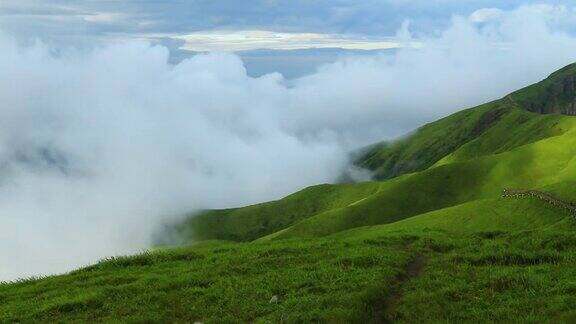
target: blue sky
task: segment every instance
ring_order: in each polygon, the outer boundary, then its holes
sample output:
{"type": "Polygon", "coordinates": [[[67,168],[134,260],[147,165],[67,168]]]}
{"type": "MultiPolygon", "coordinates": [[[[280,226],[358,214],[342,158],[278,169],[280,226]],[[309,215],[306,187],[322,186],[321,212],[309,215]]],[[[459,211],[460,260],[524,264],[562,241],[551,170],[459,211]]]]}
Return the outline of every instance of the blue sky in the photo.
{"type": "MultiPolygon", "coordinates": [[[[85,47],[127,40],[142,39],[167,46],[172,51],[172,59],[176,61],[200,51],[240,51],[246,62],[250,73],[258,75],[278,70],[289,77],[302,75],[314,70],[317,66],[350,55],[362,55],[364,50],[388,50],[404,45],[397,42],[396,34],[403,22],[410,21],[410,31],[415,38],[437,34],[446,28],[454,15],[467,16],[480,9],[489,8],[509,9],[539,2],[515,0],[498,1],[492,0],[427,0],[296,0],[292,1],[264,0],[239,1],[235,0],[177,0],[171,1],[147,0],[79,0],[75,1],[59,0],[2,0],[0,4],[0,28],[24,42],[38,39],[59,46],[85,47]],[[333,50],[317,51],[319,47],[333,50]]],[[[570,4],[570,1],[546,1],[550,4],[570,4]]]]}

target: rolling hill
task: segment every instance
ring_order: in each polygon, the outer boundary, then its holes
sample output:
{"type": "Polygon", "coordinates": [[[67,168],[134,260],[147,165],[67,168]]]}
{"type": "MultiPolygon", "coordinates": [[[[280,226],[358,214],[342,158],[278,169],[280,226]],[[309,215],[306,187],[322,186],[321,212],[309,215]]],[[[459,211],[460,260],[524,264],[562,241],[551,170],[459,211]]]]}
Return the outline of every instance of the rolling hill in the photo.
{"type": "Polygon", "coordinates": [[[576,321],[576,282],[576,249],[575,216],[564,207],[576,202],[576,94],[576,65],[570,65],[550,75],[547,79],[486,104],[467,109],[424,126],[398,141],[379,143],[360,150],[355,164],[373,171],[376,180],[371,182],[313,186],[276,201],[232,209],[204,211],[166,229],[177,233],[185,247],[166,246],[142,255],[112,258],[65,275],[0,284],[0,318],[7,322],[59,321],[96,322],[309,322],[517,322],[576,321]],[[501,196],[504,189],[534,190],[554,199],[548,201],[531,196],[501,196]]]}
{"type": "Polygon", "coordinates": [[[381,143],[365,149],[356,164],[374,171],[375,177],[389,180],[354,184],[322,185],[309,188],[277,201],[241,208],[209,211],[189,218],[187,222],[178,228],[179,232],[191,240],[218,239],[240,241],[248,241],[280,231],[276,236],[285,237],[292,235],[312,237],[329,234],[353,227],[388,223],[434,210],[456,205],[477,199],[497,197],[505,187],[533,188],[573,179],[576,174],[570,171],[574,166],[576,118],[560,114],[540,114],[529,111],[531,106],[522,106],[533,97],[549,96],[567,78],[576,75],[576,65],[571,65],[555,73],[540,83],[515,92],[499,100],[460,112],[424,126],[396,143],[381,143]]]}

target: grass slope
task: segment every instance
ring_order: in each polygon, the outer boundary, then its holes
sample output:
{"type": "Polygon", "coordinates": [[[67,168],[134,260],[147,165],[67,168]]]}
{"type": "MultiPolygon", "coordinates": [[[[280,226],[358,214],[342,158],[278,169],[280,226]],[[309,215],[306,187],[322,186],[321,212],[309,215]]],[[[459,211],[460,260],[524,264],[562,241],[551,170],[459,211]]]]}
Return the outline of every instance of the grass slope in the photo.
{"type": "Polygon", "coordinates": [[[250,241],[282,229],[307,217],[324,211],[347,206],[353,204],[377,191],[379,187],[379,183],[364,183],[360,184],[346,184],[337,186],[327,185],[321,185],[310,187],[289,196],[281,200],[239,208],[220,210],[213,210],[196,215],[192,215],[184,224],[178,224],[174,228],[181,237],[187,238],[198,241],[212,239],[242,241],[250,241]]]}
{"type": "MultiPolygon", "coordinates": [[[[186,224],[177,226],[181,236],[188,240],[222,239],[240,241],[248,241],[269,235],[286,237],[296,229],[302,233],[302,228],[309,225],[320,229],[304,236],[323,235],[356,226],[371,225],[391,222],[422,213],[480,198],[495,197],[504,186],[523,186],[527,188],[551,183],[545,176],[567,167],[566,155],[562,153],[564,165],[555,164],[552,157],[564,147],[570,147],[576,128],[576,118],[563,115],[543,115],[526,111],[516,99],[521,100],[523,92],[540,93],[529,88],[496,101],[460,112],[424,126],[408,137],[393,144],[380,144],[386,148],[369,150],[359,161],[360,165],[374,170],[379,178],[389,178],[417,170],[421,171],[384,182],[338,185],[327,185],[312,187],[281,200],[242,208],[204,212],[198,216],[189,218],[186,224]],[[565,136],[562,144],[549,142],[526,149],[521,148],[540,141],[565,136]],[[272,233],[283,231],[282,235],[272,233]],[[487,181],[485,177],[496,181],[487,181]]],[[[566,75],[564,71],[560,76],[554,74],[543,82],[548,83],[566,75]]],[[[572,173],[564,172],[569,179],[572,173]]],[[[573,154],[571,149],[565,153],[573,154]]]]}
{"type": "Polygon", "coordinates": [[[463,145],[455,151],[441,159],[434,165],[440,165],[469,160],[492,154],[496,154],[509,151],[521,146],[535,142],[544,139],[561,135],[572,129],[576,129],[576,119],[562,115],[537,115],[517,108],[512,110],[497,123],[481,136],[463,145]]]}
{"type": "Polygon", "coordinates": [[[282,322],[365,322],[387,320],[406,322],[439,321],[540,321],[550,319],[573,320],[574,286],[573,282],[576,239],[573,234],[573,225],[567,218],[535,200],[499,199],[503,201],[486,200],[438,211],[393,224],[353,229],[324,238],[245,243],[210,242],[192,247],[164,250],[142,255],[111,259],[66,275],[0,285],[0,318],[7,322],[184,322],[201,321],[207,323],[282,322]],[[406,265],[416,254],[425,257],[424,271],[417,277],[400,279],[406,265]],[[477,216],[474,212],[487,206],[493,207],[487,218],[477,216]],[[385,307],[393,301],[394,291],[400,296],[393,307],[385,307]],[[278,297],[278,303],[269,303],[273,295],[278,297]],[[380,314],[377,310],[385,308],[387,312],[380,314]]]}
{"type": "Polygon", "coordinates": [[[364,149],[364,153],[360,155],[356,162],[358,166],[374,171],[374,177],[379,180],[392,178],[404,174],[426,169],[448,154],[456,150],[461,146],[479,136],[509,112],[510,107],[499,100],[475,108],[462,111],[421,127],[412,134],[394,142],[383,142],[368,148],[364,149]]]}
{"type": "Polygon", "coordinates": [[[414,133],[403,139],[393,142],[382,142],[364,149],[357,161],[358,165],[374,171],[376,179],[386,179],[407,173],[424,170],[468,143],[483,136],[484,132],[498,125],[501,132],[508,132],[491,137],[491,141],[481,140],[482,146],[476,145],[465,151],[473,157],[488,153],[495,153],[550,136],[554,136],[563,131],[561,126],[554,125],[554,121],[569,120],[563,116],[558,115],[550,117],[551,123],[542,124],[534,114],[520,114],[516,111],[513,116],[508,116],[511,110],[522,110],[526,112],[547,113],[559,112],[574,115],[576,110],[572,103],[576,100],[576,64],[572,64],[553,73],[543,81],[511,93],[503,98],[484,105],[458,112],[452,115],[421,127],[414,133]],[[533,126],[531,130],[525,126],[533,126]]]}
{"type": "MultiPolygon", "coordinates": [[[[396,222],[409,217],[480,199],[494,198],[499,196],[503,188],[536,188],[566,181],[576,180],[576,131],[567,131],[562,135],[552,137],[516,148],[503,153],[486,155],[479,158],[439,165],[421,172],[406,175],[383,182],[371,183],[372,189],[366,197],[351,204],[344,204],[340,207],[330,209],[313,214],[267,237],[276,239],[293,238],[311,238],[330,234],[356,227],[396,222]]],[[[267,206],[275,211],[278,216],[286,212],[281,206],[273,204],[267,206]]],[[[549,123],[550,118],[543,118],[543,123],[549,123]]],[[[334,190],[340,186],[326,186],[334,190]]],[[[355,185],[346,185],[347,189],[355,185]]]]}
{"type": "Polygon", "coordinates": [[[576,64],[571,64],[553,73],[547,78],[540,82],[519,90],[509,95],[509,98],[520,105],[525,109],[530,111],[547,114],[550,113],[559,113],[571,115],[576,115],[576,107],[574,103],[576,99],[576,64]]]}
{"type": "Polygon", "coordinates": [[[0,318],[4,322],[164,322],[191,323],[195,321],[225,323],[268,322],[312,322],[370,320],[371,301],[384,294],[411,254],[403,248],[410,242],[410,238],[397,237],[384,240],[386,244],[373,244],[356,241],[317,240],[311,241],[288,241],[271,244],[230,244],[224,243],[162,251],[142,255],[112,259],[67,275],[0,285],[0,318]],[[278,303],[270,303],[273,296],[277,296],[278,303]]]}

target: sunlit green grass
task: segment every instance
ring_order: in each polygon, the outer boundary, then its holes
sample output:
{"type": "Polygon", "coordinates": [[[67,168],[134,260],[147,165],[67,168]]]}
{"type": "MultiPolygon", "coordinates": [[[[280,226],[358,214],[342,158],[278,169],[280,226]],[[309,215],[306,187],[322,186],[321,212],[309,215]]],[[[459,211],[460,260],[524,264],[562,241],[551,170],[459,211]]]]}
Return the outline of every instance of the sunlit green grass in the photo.
{"type": "MultiPolygon", "coordinates": [[[[333,209],[313,215],[267,238],[316,237],[334,233],[356,227],[391,223],[422,214],[482,199],[494,199],[500,197],[503,188],[520,188],[533,189],[550,186],[556,183],[574,181],[576,174],[573,170],[576,163],[576,133],[571,131],[559,136],[553,137],[520,147],[504,153],[487,155],[480,158],[442,165],[420,172],[400,177],[381,183],[378,190],[366,198],[352,205],[333,209]]],[[[475,209],[478,217],[487,217],[491,212],[490,206],[481,206],[475,209]]],[[[567,195],[567,200],[575,196],[567,195]]]]}
{"type": "Polygon", "coordinates": [[[203,246],[161,251],[137,256],[112,259],[67,275],[17,283],[0,285],[0,320],[10,322],[98,321],[159,322],[233,322],[242,323],[256,321],[291,322],[348,321],[370,318],[372,302],[386,294],[391,282],[410,257],[410,252],[404,248],[412,242],[413,238],[398,236],[375,242],[340,240],[287,241],[270,244],[238,243],[234,244],[218,243],[203,246]],[[270,303],[273,296],[277,296],[278,303],[270,303]]]}
{"type": "Polygon", "coordinates": [[[209,211],[189,218],[184,224],[178,224],[175,228],[182,237],[197,241],[209,239],[217,239],[241,241],[249,241],[275,232],[317,213],[347,206],[357,202],[379,190],[380,184],[371,182],[372,183],[346,184],[337,186],[329,185],[321,185],[310,187],[289,196],[281,200],[249,206],[241,208],[209,211]]]}
{"type": "Polygon", "coordinates": [[[502,201],[487,200],[431,213],[393,224],[358,228],[323,238],[244,243],[208,242],[192,247],[162,250],[153,253],[113,259],[61,276],[0,285],[0,318],[7,322],[54,321],[188,322],[201,321],[206,323],[283,322],[367,322],[373,319],[373,310],[386,301],[394,286],[401,291],[401,299],[393,313],[384,314],[385,318],[408,322],[437,321],[508,321],[523,320],[538,321],[554,318],[566,320],[573,316],[574,288],[576,239],[573,220],[535,199],[502,199],[502,201]],[[406,265],[417,253],[426,256],[425,267],[420,275],[402,282],[396,280],[406,265]],[[473,212],[492,206],[485,219],[473,212]],[[270,303],[272,296],[277,296],[278,302],[270,303]]]}
{"type": "Polygon", "coordinates": [[[417,322],[524,322],[538,323],[549,322],[574,322],[576,315],[574,307],[576,300],[576,267],[576,237],[573,229],[565,231],[541,231],[495,232],[450,241],[451,247],[445,252],[434,252],[430,254],[426,269],[422,275],[407,283],[403,288],[402,302],[392,315],[400,322],[412,323],[417,322]]]}
{"type": "Polygon", "coordinates": [[[471,201],[498,197],[504,188],[523,188],[528,189],[549,186],[559,182],[576,181],[576,118],[554,115],[544,116],[515,110],[481,136],[458,149],[426,170],[401,176],[387,181],[338,185],[326,185],[311,187],[281,200],[237,209],[210,211],[189,219],[186,225],[178,227],[183,237],[193,240],[220,239],[247,241],[259,238],[315,237],[321,235],[327,235],[354,227],[390,223],[424,213],[457,205],[471,201]],[[477,157],[470,152],[478,152],[477,157]],[[520,122],[524,118],[529,121],[520,122]]]}

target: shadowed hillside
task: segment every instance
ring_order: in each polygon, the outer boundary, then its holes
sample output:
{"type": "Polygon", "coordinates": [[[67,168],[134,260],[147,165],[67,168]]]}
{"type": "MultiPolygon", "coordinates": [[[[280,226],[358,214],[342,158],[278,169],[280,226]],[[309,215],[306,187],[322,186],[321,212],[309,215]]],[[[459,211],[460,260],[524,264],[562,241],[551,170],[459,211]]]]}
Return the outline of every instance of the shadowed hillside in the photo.
{"type": "Polygon", "coordinates": [[[542,82],[525,88],[513,93],[509,96],[513,101],[517,102],[520,107],[529,111],[542,114],[555,114],[576,115],[576,64],[572,64],[554,73],[542,82]]]}

